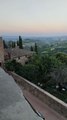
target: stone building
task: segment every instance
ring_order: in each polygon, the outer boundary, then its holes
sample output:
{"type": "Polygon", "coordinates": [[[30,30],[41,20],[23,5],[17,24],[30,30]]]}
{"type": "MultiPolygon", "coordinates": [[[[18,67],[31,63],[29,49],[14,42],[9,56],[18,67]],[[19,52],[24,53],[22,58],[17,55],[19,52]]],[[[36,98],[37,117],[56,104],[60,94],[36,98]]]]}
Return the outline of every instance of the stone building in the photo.
{"type": "Polygon", "coordinates": [[[0,37],[0,66],[4,61],[4,50],[2,37],[0,37]]]}
{"type": "Polygon", "coordinates": [[[27,61],[28,63],[29,58],[32,57],[33,53],[34,55],[34,52],[24,49],[19,49],[19,47],[17,45],[15,48],[11,48],[5,49],[5,60],[14,59],[18,62],[22,64],[23,66],[27,61]]]}

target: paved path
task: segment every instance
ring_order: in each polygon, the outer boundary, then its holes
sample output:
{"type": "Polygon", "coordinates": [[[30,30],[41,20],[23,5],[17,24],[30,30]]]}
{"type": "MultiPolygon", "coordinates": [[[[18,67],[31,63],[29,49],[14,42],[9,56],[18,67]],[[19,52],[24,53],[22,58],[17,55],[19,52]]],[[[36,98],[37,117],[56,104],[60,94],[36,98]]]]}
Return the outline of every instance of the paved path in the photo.
{"type": "Polygon", "coordinates": [[[25,99],[23,95],[23,93],[20,88],[15,82],[13,78],[9,75],[1,68],[0,69],[0,120],[41,120],[43,119],[39,117],[33,110],[25,99]]]}
{"type": "Polygon", "coordinates": [[[23,90],[23,93],[24,95],[35,109],[36,110],[42,113],[43,115],[46,119],[47,120],[67,120],[67,119],[66,119],[61,116],[56,112],[50,108],[45,104],[42,102],[37,98],[33,95],[27,91],[25,90],[23,90]]]}

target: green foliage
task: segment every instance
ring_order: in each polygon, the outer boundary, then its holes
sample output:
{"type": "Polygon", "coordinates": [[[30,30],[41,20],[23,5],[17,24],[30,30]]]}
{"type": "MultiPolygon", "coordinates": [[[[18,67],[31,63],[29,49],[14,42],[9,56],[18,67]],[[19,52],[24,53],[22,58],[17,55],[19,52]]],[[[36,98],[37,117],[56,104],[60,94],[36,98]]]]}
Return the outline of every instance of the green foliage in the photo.
{"type": "Polygon", "coordinates": [[[37,55],[38,51],[37,42],[36,44],[35,42],[35,48],[34,49],[37,55]]]}
{"type": "Polygon", "coordinates": [[[67,54],[63,53],[57,53],[56,56],[57,59],[61,61],[61,62],[66,64],[67,66],[67,54]]]}
{"type": "Polygon", "coordinates": [[[16,60],[9,60],[11,61],[6,61],[5,64],[6,69],[9,71],[16,71],[21,70],[22,66],[21,64],[16,62],[16,60]]]}
{"type": "Polygon", "coordinates": [[[58,83],[63,84],[67,82],[67,68],[63,67],[65,66],[61,66],[59,67],[54,69],[53,74],[52,72],[52,77],[56,82],[56,84],[60,84],[58,83]]]}
{"type": "Polygon", "coordinates": [[[33,47],[31,46],[30,50],[33,51],[33,47]]]}
{"type": "Polygon", "coordinates": [[[36,84],[42,88],[46,90],[52,94],[63,100],[64,100],[62,96],[63,96],[64,96],[65,99],[65,102],[67,102],[66,92],[67,93],[66,91],[65,94],[64,92],[65,96],[62,94],[64,93],[60,93],[63,91],[59,91],[56,89],[56,85],[60,84],[59,83],[63,85],[65,83],[67,83],[67,66],[65,66],[65,65],[61,60],[54,56],[44,55],[46,56],[41,56],[38,54],[34,54],[36,55],[33,55],[29,62],[27,63],[29,64],[22,65],[19,63],[18,63],[14,60],[6,62],[5,65],[8,71],[9,70],[14,71],[21,76],[36,84]]]}
{"type": "Polygon", "coordinates": [[[10,48],[15,48],[15,41],[8,41],[8,45],[6,45],[10,48]]]}
{"type": "Polygon", "coordinates": [[[3,40],[3,42],[4,48],[8,48],[8,47],[5,40],[3,40]]]}
{"type": "Polygon", "coordinates": [[[15,48],[15,43],[16,42],[12,41],[12,48],[15,48]]]}
{"type": "Polygon", "coordinates": [[[61,79],[65,78],[66,80],[66,73],[63,71],[65,66],[55,57],[49,56],[48,55],[42,56],[42,57],[37,54],[36,54],[29,60],[31,61],[27,62],[29,63],[23,66],[19,63],[18,64],[15,60],[11,61],[8,61],[5,65],[8,70],[10,70],[14,71],[20,75],[30,80],[31,81],[38,83],[39,82],[43,84],[47,84],[49,80],[50,81],[51,79],[55,80],[55,82],[63,81],[63,82],[65,81],[61,79]]]}
{"type": "Polygon", "coordinates": [[[14,67],[14,63],[16,62],[12,61],[7,61],[5,64],[6,69],[9,71],[14,71],[15,70],[14,67]]]}
{"type": "Polygon", "coordinates": [[[30,64],[23,66],[22,69],[22,75],[20,76],[22,76],[34,83],[37,83],[38,77],[38,67],[34,65],[30,64]]]}
{"type": "Polygon", "coordinates": [[[11,48],[12,48],[12,41],[8,41],[8,47],[11,48]]]}
{"type": "Polygon", "coordinates": [[[17,39],[17,46],[19,46],[19,41],[17,39]]]}
{"type": "MultiPolygon", "coordinates": [[[[47,91],[58,98],[67,103],[67,91],[61,91],[57,90],[54,84],[51,85],[51,82],[50,84],[46,86],[45,90],[47,91]]],[[[53,81],[52,82],[53,84],[53,81]]]]}
{"type": "Polygon", "coordinates": [[[23,49],[23,45],[21,36],[19,36],[19,48],[22,49],[23,49]]]}

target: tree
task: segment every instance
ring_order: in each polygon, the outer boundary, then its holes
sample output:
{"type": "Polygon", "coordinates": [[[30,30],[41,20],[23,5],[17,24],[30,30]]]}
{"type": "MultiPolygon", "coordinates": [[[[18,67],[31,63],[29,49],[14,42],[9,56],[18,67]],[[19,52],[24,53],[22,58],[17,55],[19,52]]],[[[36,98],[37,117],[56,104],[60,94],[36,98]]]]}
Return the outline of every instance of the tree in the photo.
{"type": "Polygon", "coordinates": [[[23,49],[23,45],[21,36],[19,36],[19,48],[22,49],[23,49]]]}
{"type": "Polygon", "coordinates": [[[37,43],[35,43],[35,48],[34,49],[37,54],[38,52],[38,50],[37,43]]]}
{"type": "Polygon", "coordinates": [[[52,76],[53,78],[56,82],[56,84],[60,84],[58,83],[62,84],[66,82],[67,82],[67,68],[61,66],[58,68],[54,68],[56,69],[52,72],[52,76]]]}
{"type": "Polygon", "coordinates": [[[33,51],[33,47],[31,46],[30,50],[33,51]]]}
{"type": "Polygon", "coordinates": [[[12,48],[15,48],[15,43],[16,42],[12,41],[12,48]]]}
{"type": "Polygon", "coordinates": [[[8,48],[7,44],[6,43],[4,39],[3,42],[4,48],[8,48]]]}
{"type": "Polygon", "coordinates": [[[67,66],[67,54],[63,53],[59,52],[61,53],[57,53],[56,56],[56,58],[61,61],[61,62],[66,64],[67,66]]]}
{"type": "Polygon", "coordinates": [[[19,46],[19,41],[17,39],[17,46],[19,46]]]}
{"type": "Polygon", "coordinates": [[[11,48],[12,48],[12,41],[8,41],[8,47],[11,48]]]}

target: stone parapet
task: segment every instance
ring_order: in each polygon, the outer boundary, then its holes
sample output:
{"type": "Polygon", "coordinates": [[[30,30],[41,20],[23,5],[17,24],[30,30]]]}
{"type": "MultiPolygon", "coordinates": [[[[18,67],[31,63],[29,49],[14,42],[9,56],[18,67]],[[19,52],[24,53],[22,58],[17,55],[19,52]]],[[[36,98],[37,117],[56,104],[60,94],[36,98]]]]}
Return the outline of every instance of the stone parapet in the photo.
{"type": "Polygon", "coordinates": [[[61,115],[67,118],[67,104],[57,98],[45,91],[40,88],[27,80],[22,77],[21,77],[18,75],[12,72],[10,74],[12,75],[16,82],[17,82],[25,89],[34,95],[38,98],[43,102],[53,109],[61,115]]]}

